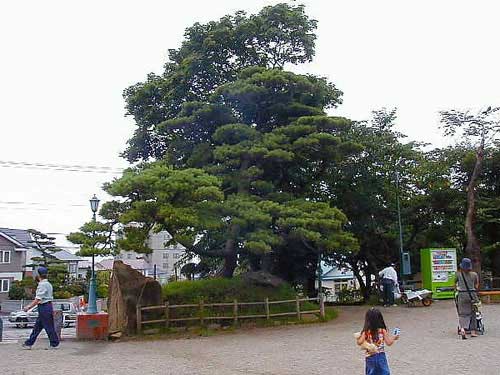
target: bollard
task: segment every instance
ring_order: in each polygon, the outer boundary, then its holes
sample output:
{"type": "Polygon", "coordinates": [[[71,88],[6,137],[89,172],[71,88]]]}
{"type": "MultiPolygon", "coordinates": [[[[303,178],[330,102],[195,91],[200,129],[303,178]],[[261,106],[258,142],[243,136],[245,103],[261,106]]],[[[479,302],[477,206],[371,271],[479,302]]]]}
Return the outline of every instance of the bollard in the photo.
{"type": "Polygon", "coordinates": [[[2,342],[3,332],[3,320],[0,316],[0,342],[2,342]]]}
{"type": "Polygon", "coordinates": [[[63,318],[63,312],[60,310],[54,310],[53,312],[54,324],[54,328],[58,337],[60,341],[62,340],[62,336],[63,318]]]}

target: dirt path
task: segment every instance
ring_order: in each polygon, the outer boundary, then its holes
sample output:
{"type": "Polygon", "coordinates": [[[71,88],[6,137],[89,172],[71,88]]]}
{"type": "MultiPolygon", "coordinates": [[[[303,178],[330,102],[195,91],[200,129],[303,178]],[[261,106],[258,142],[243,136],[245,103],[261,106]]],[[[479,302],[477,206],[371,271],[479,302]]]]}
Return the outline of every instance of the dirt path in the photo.
{"type": "MultiPolygon", "coordinates": [[[[338,320],[327,324],[298,326],[269,329],[260,329],[201,338],[136,342],[124,342],[116,344],[67,342],[57,351],[44,351],[45,342],[41,342],[31,351],[22,351],[14,344],[0,345],[0,374],[30,374],[43,372],[49,374],[76,374],[85,373],[129,375],[168,374],[214,374],[221,375],[246,374],[301,375],[325,373],[347,375],[364,373],[363,355],[355,345],[352,333],[360,329],[366,308],[348,307],[342,309],[338,320]]],[[[386,321],[391,327],[399,326],[402,330],[402,338],[397,345],[387,350],[393,374],[457,375],[465,374],[500,375],[500,356],[498,348],[500,344],[500,305],[485,306],[484,311],[487,334],[479,338],[462,341],[455,335],[456,315],[452,302],[439,302],[428,308],[392,308],[383,310],[386,321]]]]}

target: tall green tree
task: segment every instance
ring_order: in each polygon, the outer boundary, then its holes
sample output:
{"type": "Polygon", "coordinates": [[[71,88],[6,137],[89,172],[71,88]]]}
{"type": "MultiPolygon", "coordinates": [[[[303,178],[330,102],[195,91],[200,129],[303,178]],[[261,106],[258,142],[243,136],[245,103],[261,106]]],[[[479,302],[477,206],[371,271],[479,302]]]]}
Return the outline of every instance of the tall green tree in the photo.
{"type": "MultiPolygon", "coordinates": [[[[357,277],[365,297],[369,296],[371,287],[372,275],[377,275],[380,268],[390,262],[397,262],[399,258],[399,239],[398,235],[396,173],[400,174],[400,193],[402,204],[405,241],[411,229],[407,218],[409,202],[412,198],[415,172],[421,161],[422,156],[419,143],[411,142],[404,143],[404,135],[395,131],[396,110],[383,110],[373,112],[372,122],[356,122],[346,129],[344,136],[349,141],[360,145],[362,151],[342,161],[331,173],[324,191],[325,196],[344,212],[348,218],[348,230],[353,233],[360,243],[359,252],[350,253],[333,260],[341,264],[348,263],[357,277]]],[[[405,247],[410,245],[405,243],[405,247]]]]}
{"type": "Polygon", "coordinates": [[[116,251],[116,235],[121,236],[121,230],[119,227],[119,216],[125,206],[117,201],[105,203],[101,209],[100,214],[104,221],[93,220],[84,224],[77,232],[70,233],[67,238],[71,243],[81,245],[77,255],[84,257],[106,256],[112,254],[116,251]]]}
{"type": "Polygon", "coordinates": [[[32,239],[28,241],[32,247],[40,252],[40,256],[32,257],[33,264],[27,266],[31,267],[38,266],[43,266],[48,267],[52,264],[60,262],[54,256],[54,254],[61,250],[55,245],[55,237],[50,236],[47,234],[39,231],[35,229],[29,229],[28,231],[32,239]]]}
{"type": "Polygon", "coordinates": [[[351,124],[347,119],[327,117],[324,110],[337,104],[340,99],[340,92],[323,78],[295,74],[278,69],[252,67],[242,71],[236,81],[218,87],[206,103],[195,102],[185,103],[179,117],[158,124],[158,130],[166,139],[164,161],[142,164],[125,172],[123,177],[105,186],[109,194],[127,199],[121,220],[125,225],[126,239],[120,243],[121,247],[147,252],[144,242],[151,230],[167,230],[173,234],[173,239],[198,255],[222,257],[224,261],[221,275],[231,277],[239,263],[248,262],[250,269],[264,269],[275,272],[281,256],[287,256],[286,252],[274,252],[277,248],[285,249],[288,242],[298,242],[317,258],[319,253],[343,252],[357,249],[356,241],[343,229],[348,220],[339,210],[320,200],[317,192],[321,190],[332,166],[348,155],[358,152],[359,148],[355,143],[345,141],[339,136],[339,132],[351,124]]]}
{"type": "Polygon", "coordinates": [[[444,133],[448,136],[455,136],[457,133],[462,136],[464,141],[472,144],[475,149],[475,160],[474,167],[468,181],[467,190],[467,210],[465,218],[465,232],[467,240],[465,251],[472,261],[474,270],[481,275],[481,250],[479,241],[476,234],[477,196],[477,187],[482,171],[485,154],[485,150],[497,139],[500,132],[500,119],[498,115],[500,107],[490,108],[477,114],[455,110],[441,112],[444,133]]]}
{"type": "MultiPolygon", "coordinates": [[[[180,48],[170,52],[163,76],[150,75],[147,81],[133,86],[125,91],[128,114],[133,115],[138,127],[125,154],[130,161],[156,159],[156,162],[140,164],[126,171],[122,177],[106,185],[106,190],[122,202],[120,221],[124,226],[124,239],[117,242],[120,248],[148,252],[145,240],[152,230],[167,230],[173,234],[173,239],[204,259],[213,258],[224,259],[219,273],[230,278],[238,265],[278,272],[280,261],[294,250],[286,244],[293,242],[307,248],[307,256],[317,257],[319,253],[343,252],[356,249],[357,243],[344,229],[348,219],[341,212],[319,196],[332,165],[360,150],[353,142],[346,142],[339,136],[340,130],[351,125],[347,119],[326,117],[325,110],[340,103],[342,93],[324,78],[308,75],[298,75],[284,70],[285,65],[310,61],[314,53],[316,21],[309,19],[302,6],[276,4],[248,17],[243,11],[206,24],[196,24],[186,30],[185,39],[180,48]]],[[[300,261],[309,263],[309,258],[303,256],[300,261]]]]}
{"type": "Polygon", "coordinates": [[[171,142],[166,142],[158,131],[157,126],[164,121],[177,118],[188,102],[206,102],[216,89],[226,83],[235,81],[242,70],[252,66],[282,68],[288,63],[294,64],[311,61],[314,52],[316,21],[309,18],[305,13],[304,6],[281,3],[263,8],[258,14],[248,15],[244,12],[239,12],[205,24],[197,23],[185,30],[185,39],[180,48],[169,50],[169,58],[162,75],[149,74],[146,80],[127,88],[124,93],[128,115],[133,116],[137,127],[124,155],[130,161],[135,161],[162,158],[171,142]]]}

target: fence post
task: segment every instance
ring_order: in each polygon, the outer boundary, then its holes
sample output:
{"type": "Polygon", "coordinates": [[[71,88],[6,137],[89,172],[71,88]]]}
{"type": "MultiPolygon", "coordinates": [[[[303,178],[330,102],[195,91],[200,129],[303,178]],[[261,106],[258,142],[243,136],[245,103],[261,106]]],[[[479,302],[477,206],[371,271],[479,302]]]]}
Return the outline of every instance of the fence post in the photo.
{"type": "Polygon", "coordinates": [[[140,334],[142,330],[142,314],[141,305],[137,305],[136,317],[137,319],[137,333],[140,334]]]}
{"type": "Polygon", "coordinates": [[[325,311],[324,298],[323,293],[320,293],[319,296],[320,310],[320,314],[321,318],[325,318],[325,311]]]}
{"type": "Polygon", "coordinates": [[[165,303],[165,327],[168,331],[169,327],[169,303],[167,300],[165,303]]]}
{"type": "Polygon", "coordinates": [[[267,297],[265,300],[265,305],[266,319],[269,320],[270,318],[270,311],[269,300],[267,297]]]}
{"type": "Polygon", "coordinates": [[[200,325],[203,326],[204,324],[204,302],[202,298],[199,303],[200,322],[200,325]]]}
{"type": "Polygon", "coordinates": [[[234,299],[233,304],[233,308],[234,324],[236,325],[238,322],[238,304],[237,299],[234,299]]]}
{"type": "Polygon", "coordinates": [[[300,304],[299,297],[300,296],[296,295],[296,305],[297,319],[299,320],[301,319],[300,304]]]}

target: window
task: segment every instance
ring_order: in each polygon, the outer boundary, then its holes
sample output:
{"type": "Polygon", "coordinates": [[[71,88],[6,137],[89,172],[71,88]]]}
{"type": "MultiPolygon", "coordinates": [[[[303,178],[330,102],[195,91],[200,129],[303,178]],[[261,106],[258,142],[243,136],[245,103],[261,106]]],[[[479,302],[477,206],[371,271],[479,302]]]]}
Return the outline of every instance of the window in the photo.
{"type": "Polygon", "coordinates": [[[4,293],[9,292],[10,284],[10,280],[8,279],[0,279],[0,292],[4,293]]]}
{"type": "Polygon", "coordinates": [[[130,254],[127,254],[127,259],[132,259],[133,258],[132,254],[128,253],[130,254]]]}
{"type": "Polygon", "coordinates": [[[0,263],[10,263],[11,261],[11,252],[9,251],[0,251],[0,263]]]}
{"type": "Polygon", "coordinates": [[[72,273],[76,273],[77,271],[77,265],[75,264],[70,264],[69,267],[69,272],[72,273]]]}
{"type": "Polygon", "coordinates": [[[168,263],[163,263],[163,269],[168,269],[168,263]]]}
{"type": "Polygon", "coordinates": [[[178,253],[174,253],[173,256],[174,259],[178,259],[180,256],[180,254],[178,253]]]}
{"type": "Polygon", "coordinates": [[[163,259],[168,259],[168,254],[169,253],[165,252],[163,254],[163,259]]]}

